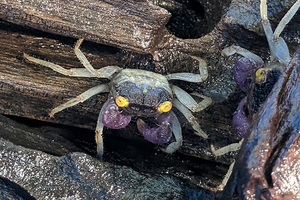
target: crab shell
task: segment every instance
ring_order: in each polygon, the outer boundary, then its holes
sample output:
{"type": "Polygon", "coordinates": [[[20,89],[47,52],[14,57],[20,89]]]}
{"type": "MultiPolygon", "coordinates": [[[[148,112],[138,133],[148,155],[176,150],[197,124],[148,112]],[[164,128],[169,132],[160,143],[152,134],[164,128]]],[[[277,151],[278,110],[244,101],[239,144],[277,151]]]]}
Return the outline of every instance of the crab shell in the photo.
{"type": "Polygon", "coordinates": [[[110,84],[110,90],[113,98],[120,96],[127,98],[129,102],[129,106],[122,108],[127,113],[131,115],[141,116],[146,117],[153,117],[159,115],[158,108],[160,104],[166,101],[170,101],[171,102],[173,98],[173,94],[168,81],[165,76],[152,72],[143,70],[133,69],[124,69],[118,74],[112,80],[110,84]]]}

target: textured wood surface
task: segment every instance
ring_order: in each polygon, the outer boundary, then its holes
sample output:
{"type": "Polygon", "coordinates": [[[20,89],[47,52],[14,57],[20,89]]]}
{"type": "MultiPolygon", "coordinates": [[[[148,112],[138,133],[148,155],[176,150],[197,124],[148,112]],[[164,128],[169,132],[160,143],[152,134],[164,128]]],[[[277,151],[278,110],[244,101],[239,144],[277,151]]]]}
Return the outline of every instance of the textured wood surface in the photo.
{"type": "MultiPolygon", "coordinates": [[[[76,67],[82,67],[75,55],[73,49],[74,44],[77,40],[69,41],[69,45],[60,43],[58,40],[46,38],[42,39],[39,37],[6,30],[0,28],[0,107],[0,112],[5,114],[18,116],[41,120],[67,124],[71,124],[83,127],[94,128],[97,115],[101,107],[101,102],[107,98],[107,94],[97,96],[87,103],[75,107],[68,110],[61,116],[59,112],[54,118],[49,118],[48,114],[51,109],[68,100],[76,96],[90,88],[107,80],[68,77],[55,72],[52,70],[42,66],[30,63],[23,58],[23,53],[27,53],[63,66],[67,68],[76,67]],[[72,110],[76,113],[72,115],[72,110]]],[[[101,53],[87,53],[87,56],[95,67],[100,66],[113,65],[116,61],[112,58],[104,54],[100,55],[101,53]],[[100,59],[106,57],[108,59],[100,59]]],[[[9,29],[9,27],[4,28],[9,29]]]]}
{"type": "Polygon", "coordinates": [[[72,0],[68,1],[58,0],[47,0],[43,1],[37,0],[9,0],[5,1],[0,1],[0,19],[2,19],[16,24],[25,25],[40,30],[56,34],[77,38],[83,37],[88,40],[131,50],[142,53],[147,53],[151,52],[161,38],[162,30],[170,18],[170,14],[166,10],[152,4],[147,1],[124,0],[104,0],[106,1],[90,0],[88,2],[84,0],[72,0]]]}

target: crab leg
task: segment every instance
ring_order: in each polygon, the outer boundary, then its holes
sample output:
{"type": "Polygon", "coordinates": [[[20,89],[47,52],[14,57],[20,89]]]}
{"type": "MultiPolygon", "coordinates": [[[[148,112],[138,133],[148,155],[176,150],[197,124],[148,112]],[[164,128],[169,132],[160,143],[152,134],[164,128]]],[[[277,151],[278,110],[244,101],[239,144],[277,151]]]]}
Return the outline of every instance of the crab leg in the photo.
{"type": "Polygon", "coordinates": [[[171,127],[173,133],[176,141],[170,144],[165,148],[167,149],[161,149],[165,152],[170,154],[174,152],[178,149],[179,149],[182,144],[182,131],[181,126],[178,119],[175,114],[171,111],[170,113],[172,118],[171,127]]]}
{"type": "Polygon", "coordinates": [[[102,117],[105,111],[105,109],[107,106],[107,105],[111,99],[109,98],[103,105],[101,109],[98,117],[97,124],[95,132],[95,138],[97,146],[97,157],[101,158],[103,154],[103,137],[102,137],[104,125],[102,122],[102,117]]]}
{"type": "Polygon", "coordinates": [[[299,8],[300,6],[300,0],[298,0],[289,10],[281,20],[278,25],[274,32],[274,39],[279,38],[279,36],[285,27],[290,21],[293,17],[299,8]]]}
{"type": "Polygon", "coordinates": [[[287,66],[290,60],[290,57],[288,47],[284,40],[279,36],[282,31],[287,23],[288,23],[300,7],[300,0],[297,1],[290,9],[282,19],[276,29],[274,33],[273,32],[268,18],[267,11],[267,4],[266,0],[261,0],[260,9],[260,11],[262,22],[263,27],[269,44],[271,55],[271,60],[273,60],[276,58],[282,63],[286,66],[287,66]]]}
{"type": "Polygon", "coordinates": [[[50,117],[53,117],[55,113],[59,112],[65,109],[75,105],[77,104],[85,101],[89,98],[99,93],[102,93],[109,92],[108,85],[104,84],[103,84],[96,86],[92,88],[91,88],[78,96],[55,108],[50,112],[50,117]]]}
{"type": "Polygon", "coordinates": [[[50,68],[55,71],[59,73],[67,76],[78,77],[96,77],[84,68],[76,68],[66,69],[56,64],[46,61],[39,59],[33,57],[28,55],[29,54],[24,53],[24,57],[31,62],[44,66],[50,68]]]}
{"type": "Polygon", "coordinates": [[[235,164],[235,160],[234,160],[229,167],[227,172],[224,177],[221,183],[217,188],[217,190],[222,191],[226,185],[233,171],[233,168],[235,164]]]}
{"type": "Polygon", "coordinates": [[[105,70],[101,71],[95,70],[93,66],[90,63],[82,52],[79,48],[82,42],[83,42],[83,38],[82,38],[78,40],[75,46],[74,51],[77,57],[85,68],[92,74],[96,77],[101,78],[110,78],[110,76],[116,72],[118,72],[122,69],[117,66],[107,66],[105,70]],[[105,72],[107,71],[107,69],[109,73],[107,74],[103,73],[105,72]]]}
{"type": "Polygon", "coordinates": [[[260,57],[253,53],[239,46],[234,45],[230,45],[232,46],[226,48],[222,50],[222,54],[223,54],[227,56],[228,56],[232,55],[236,53],[241,55],[247,58],[251,58],[252,59],[256,62],[262,64],[264,63],[262,59],[260,57]]]}
{"type": "Polygon", "coordinates": [[[59,73],[67,76],[76,77],[91,77],[106,78],[111,79],[112,75],[115,73],[120,71],[121,70],[119,67],[115,66],[108,66],[95,70],[95,72],[96,74],[91,73],[87,68],[76,68],[66,69],[58,65],[44,60],[38,59],[28,55],[29,54],[24,53],[24,58],[25,58],[31,62],[50,68],[55,71],[59,73]]]}
{"type": "Polygon", "coordinates": [[[241,141],[237,143],[233,143],[223,147],[216,150],[214,146],[212,145],[211,144],[211,149],[212,153],[216,156],[220,156],[226,154],[230,152],[238,151],[240,149],[244,139],[241,139],[243,140],[239,140],[241,141]]]}
{"type": "Polygon", "coordinates": [[[200,74],[186,73],[175,73],[167,75],[166,76],[167,79],[170,80],[182,80],[190,82],[194,82],[197,83],[202,82],[207,79],[208,75],[207,69],[207,65],[205,61],[205,60],[202,59],[194,56],[191,56],[192,58],[197,60],[198,62],[199,60],[199,70],[200,74]]]}
{"type": "Polygon", "coordinates": [[[195,93],[192,94],[194,95],[203,98],[204,100],[199,103],[197,103],[193,97],[185,91],[177,86],[173,85],[172,86],[172,90],[176,96],[178,100],[190,110],[193,112],[199,112],[207,107],[212,103],[212,99],[209,97],[195,93]]]}
{"type": "Polygon", "coordinates": [[[173,106],[177,108],[185,117],[192,126],[195,131],[196,131],[195,133],[200,136],[206,139],[208,138],[207,134],[203,131],[198,123],[196,118],[192,115],[191,111],[186,107],[178,100],[175,98],[174,97],[172,104],[173,102],[173,106]]]}

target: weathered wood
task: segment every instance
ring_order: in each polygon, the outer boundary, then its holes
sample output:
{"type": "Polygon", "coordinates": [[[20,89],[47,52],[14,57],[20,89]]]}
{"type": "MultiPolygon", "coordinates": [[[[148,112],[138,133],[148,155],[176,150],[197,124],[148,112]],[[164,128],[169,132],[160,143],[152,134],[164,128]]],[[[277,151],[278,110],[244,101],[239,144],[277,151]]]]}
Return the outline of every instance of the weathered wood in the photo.
{"type": "Polygon", "coordinates": [[[147,1],[124,0],[107,0],[103,1],[93,0],[88,1],[82,0],[72,0],[68,1],[58,0],[49,0],[45,1],[35,0],[9,0],[0,2],[0,19],[52,33],[78,38],[84,37],[85,39],[96,42],[110,45],[143,53],[150,53],[161,38],[162,30],[170,17],[170,15],[166,10],[154,5],[147,1]]]}
{"type": "MultiPolygon", "coordinates": [[[[0,29],[0,108],[1,113],[57,123],[71,124],[92,129],[94,128],[98,113],[101,107],[101,102],[107,98],[106,94],[97,96],[87,103],[77,106],[66,111],[64,115],[57,114],[54,118],[49,118],[48,114],[51,109],[66,101],[70,98],[75,97],[81,93],[94,86],[103,82],[98,79],[76,78],[68,77],[55,72],[42,66],[30,63],[23,58],[23,53],[27,53],[34,56],[39,55],[39,58],[49,60],[67,68],[76,67],[82,67],[75,55],[73,49],[73,44],[69,46],[61,43],[53,39],[43,39],[28,35],[10,32],[0,29]],[[71,115],[72,109],[76,114],[71,115]]],[[[97,66],[115,65],[115,60],[111,56],[103,55],[88,54],[87,56],[93,65],[97,68],[97,66]],[[106,57],[109,59],[100,59],[106,57]]]]}

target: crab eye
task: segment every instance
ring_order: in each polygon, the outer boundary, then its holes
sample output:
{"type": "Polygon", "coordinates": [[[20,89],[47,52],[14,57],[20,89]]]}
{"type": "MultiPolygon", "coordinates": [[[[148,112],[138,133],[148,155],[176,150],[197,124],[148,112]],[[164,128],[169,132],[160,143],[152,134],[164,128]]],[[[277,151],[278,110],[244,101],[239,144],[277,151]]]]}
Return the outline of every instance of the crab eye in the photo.
{"type": "Polygon", "coordinates": [[[166,112],[170,111],[172,107],[172,103],[170,101],[166,101],[162,103],[161,103],[158,108],[158,110],[157,108],[158,112],[166,112]]]}
{"type": "Polygon", "coordinates": [[[257,70],[255,75],[256,77],[256,82],[262,82],[265,78],[267,71],[263,68],[261,68],[257,70]]]}
{"type": "Polygon", "coordinates": [[[127,107],[129,104],[128,100],[124,97],[120,96],[118,96],[115,100],[116,104],[120,107],[127,107]]]}

